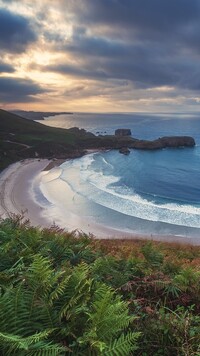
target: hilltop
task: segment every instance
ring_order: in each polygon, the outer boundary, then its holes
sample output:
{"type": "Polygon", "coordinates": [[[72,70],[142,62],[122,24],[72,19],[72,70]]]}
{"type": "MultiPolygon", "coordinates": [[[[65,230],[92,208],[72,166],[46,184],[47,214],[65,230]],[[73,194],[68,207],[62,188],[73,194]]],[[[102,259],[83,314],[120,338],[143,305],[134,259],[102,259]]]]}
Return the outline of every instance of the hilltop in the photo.
{"type": "Polygon", "coordinates": [[[48,117],[57,115],[66,114],[64,115],[73,114],[70,112],[45,112],[31,111],[19,110],[10,111],[10,112],[24,118],[31,120],[44,120],[45,117],[48,117]]]}

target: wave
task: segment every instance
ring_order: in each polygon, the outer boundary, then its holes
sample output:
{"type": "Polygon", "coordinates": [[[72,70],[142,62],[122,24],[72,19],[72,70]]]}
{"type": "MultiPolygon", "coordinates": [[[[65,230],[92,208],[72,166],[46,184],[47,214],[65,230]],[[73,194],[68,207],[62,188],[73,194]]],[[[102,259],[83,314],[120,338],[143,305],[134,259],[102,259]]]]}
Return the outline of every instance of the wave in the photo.
{"type": "Polygon", "coordinates": [[[62,171],[60,178],[68,183],[75,192],[79,194],[87,200],[125,215],[150,221],[167,223],[170,224],[191,227],[200,228],[200,207],[196,205],[176,203],[167,198],[165,203],[156,203],[153,198],[160,196],[152,195],[152,199],[147,199],[136,193],[132,187],[120,186],[120,177],[110,173],[110,169],[106,169],[111,167],[114,173],[114,167],[110,162],[99,154],[91,154],[78,160],[70,161],[62,165],[62,171]]]}
{"type": "MultiPolygon", "coordinates": [[[[144,168],[137,165],[133,158],[126,157],[126,159],[120,155],[116,155],[112,152],[108,152],[108,154],[94,153],[83,157],[79,159],[67,161],[60,166],[51,170],[43,175],[43,190],[46,196],[45,185],[48,189],[48,198],[51,202],[51,190],[54,198],[52,201],[56,206],[56,198],[59,194],[59,207],[62,201],[64,207],[66,200],[69,204],[73,204],[73,196],[79,196],[83,198],[84,203],[82,207],[77,207],[81,212],[81,209],[86,209],[87,202],[93,202],[92,206],[99,206],[104,207],[121,214],[130,217],[137,218],[149,221],[194,228],[200,228],[200,205],[197,204],[176,202],[171,198],[166,198],[156,194],[147,193],[147,197],[138,193],[133,186],[128,185],[130,179],[127,179],[128,184],[124,184],[122,178],[123,173],[133,167],[135,176],[137,176],[137,169],[141,170],[144,168]],[[72,195],[67,192],[67,186],[71,187],[72,195]]],[[[89,213],[95,215],[94,210],[89,213]]],[[[130,175],[132,180],[132,170],[130,175]]]]}
{"type": "Polygon", "coordinates": [[[163,205],[159,205],[149,201],[136,194],[130,196],[117,193],[113,190],[106,188],[101,184],[97,185],[94,186],[98,189],[92,192],[92,194],[86,197],[96,203],[119,212],[123,214],[151,221],[165,222],[170,224],[177,225],[200,228],[200,208],[189,205],[181,205],[172,203],[168,203],[163,205]]]}

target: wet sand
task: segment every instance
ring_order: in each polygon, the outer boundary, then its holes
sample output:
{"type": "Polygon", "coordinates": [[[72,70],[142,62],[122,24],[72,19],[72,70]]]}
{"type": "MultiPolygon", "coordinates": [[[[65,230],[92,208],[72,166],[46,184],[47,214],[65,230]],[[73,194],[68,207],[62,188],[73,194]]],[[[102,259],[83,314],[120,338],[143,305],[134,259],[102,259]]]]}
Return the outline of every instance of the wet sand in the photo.
{"type": "Polygon", "coordinates": [[[23,215],[25,219],[29,219],[32,225],[44,227],[49,226],[49,222],[41,217],[41,207],[35,202],[31,193],[32,189],[32,185],[33,181],[38,174],[47,166],[49,162],[47,159],[43,160],[27,159],[22,161],[15,163],[11,165],[0,174],[0,218],[6,218],[12,216],[12,214],[18,214],[23,215]]]}

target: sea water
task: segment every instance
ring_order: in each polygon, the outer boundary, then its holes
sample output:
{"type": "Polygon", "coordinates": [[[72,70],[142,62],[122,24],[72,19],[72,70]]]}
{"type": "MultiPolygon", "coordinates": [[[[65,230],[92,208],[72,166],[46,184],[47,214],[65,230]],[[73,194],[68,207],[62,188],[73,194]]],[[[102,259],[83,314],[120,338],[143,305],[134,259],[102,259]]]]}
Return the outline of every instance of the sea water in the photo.
{"type": "Polygon", "coordinates": [[[76,217],[81,216],[85,219],[83,220],[127,232],[146,234],[173,235],[200,238],[200,126],[200,114],[158,114],[154,115],[140,114],[76,114],[72,115],[61,115],[46,119],[44,123],[52,126],[68,128],[75,126],[91,131],[96,134],[113,134],[116,128],[130,128],[134,137],[144,139],[154,139],[162,136],[183,135],[194,136],[197,145],[193,148],[166,149],[151,151],[147,150],[131,150],[130,155],[126,156],[121,154],[117,151],[99,152],[88,155],[81,158],[64,162],[57,170],[56,176],[50,171],[42,182],[43,188],[50,203],[49,209],[54,209],[54,214],[62,216],[62,225],[67,224],[67,216],[62,212],[69,211],[76,217]],[[69,200],[69,190],[70,186],[71,195],[69,200]],[[53,196],[53,191],[57,192],[53,196]]]}

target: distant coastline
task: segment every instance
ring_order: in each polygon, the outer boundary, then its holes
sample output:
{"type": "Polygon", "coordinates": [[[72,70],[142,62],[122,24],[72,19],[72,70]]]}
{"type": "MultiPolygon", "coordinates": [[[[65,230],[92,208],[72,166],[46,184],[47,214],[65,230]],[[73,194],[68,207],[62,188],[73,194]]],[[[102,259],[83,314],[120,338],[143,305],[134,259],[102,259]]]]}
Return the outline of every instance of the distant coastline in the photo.
{"type": "Polygon", "coordinates": [[[12,110],[14,111],[10,111],[10,112],[19,116],[23,118],[25,118],[29,120],[44,120],[44,118],[52,116],[61,115],[67,115],[74,114],[71,112],[38,112],[34,111],[16,110],[12,110]]]}
{"type": "Polygon", "coordinates": [[[96,135],[78,127],[73,127],[69,129],[50,127],[34,121],[35,120],[28,120],[0,109],[1,144],[0,151],[1,159],[0,170],[4,169],[10,164],[14,162],[29,158],[66,159],[80,157],[84,155],[86,150],[91,149],[112,149],[119,150],[123,148],[149,150],[162,149],[168,147],[172,148],[183,147],[195,147],[195,141],[193,137],[189,136],[166,136],[151,140],[147,139],[140,139],[129,136],[103,135],[96,135]]]}

